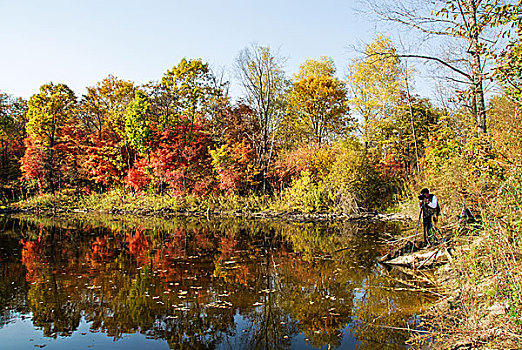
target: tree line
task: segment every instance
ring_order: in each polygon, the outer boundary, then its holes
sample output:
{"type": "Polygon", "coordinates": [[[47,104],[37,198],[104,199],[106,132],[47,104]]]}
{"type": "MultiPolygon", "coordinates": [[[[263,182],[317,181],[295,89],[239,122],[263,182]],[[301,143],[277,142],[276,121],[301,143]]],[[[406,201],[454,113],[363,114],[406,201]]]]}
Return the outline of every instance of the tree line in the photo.
{"type": "Polygon", "coordinates": [[[313,209],[350,202],[358,205],[373,206],[398,194],[406,179],[441,166],[446,153],[452,146],[447,134],[458,143],[460,138],[488,138],[487,117],[483,81],[492,78],[504,88],[500,98],[515,106],[520,104],[520,18],[518,6],[495,1],[461,0],[436,1],[438,8],[427,15],[409,11],[402,1],[395,10],[369,1],[369,7],[383,18],[405,24],[428,35],[440,35],[467,42],[467,49],[457,61],[416,53],[401,52],[388,37],[380,36],[366,46],[362,57],[350,61],[347,79],[338,78],[333,60],[328,57],[306,60],[291,78],[284,71],[284,60],[269,47],[253,44],[238,53],[234,69],[243,88],[243,96],[236,102],[228,94],[229,82],[218,75],[201,59],[183,59],[156,81],[141,85],[110,75],[78,97],[64,84],[45,83],[28,101],[0,93],[0,169],[5,198],[21,189],[29,193],[67,191],[88,194],[116,189],[141,193],[149,192],[180,196],[189,195],[206,196],[218,193],[278,193],[313,209]],[[434,107],[431,101],[412,93],[414,71],[409,68],[407,60],[412,58],[432,61],[466,77],[465,87],[454,92],[455,107],[434,107]],[[507,38],[501,51],[493,52],[491,41],[482,35],[496,30],[496,39],[507,38]],[[486,75],[484,60],[495,58],[491,76],[486,75]],[[317,190],[313,196],[304,188],[317,190]]]}

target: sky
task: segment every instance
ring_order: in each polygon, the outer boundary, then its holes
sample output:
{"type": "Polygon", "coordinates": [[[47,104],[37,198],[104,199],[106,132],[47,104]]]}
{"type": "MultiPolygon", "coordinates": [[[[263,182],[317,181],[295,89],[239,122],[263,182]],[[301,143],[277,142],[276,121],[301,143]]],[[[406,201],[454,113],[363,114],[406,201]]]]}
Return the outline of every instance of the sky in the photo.
{"type": "Polygon", "coordinates": [[[0,91],[18,97],[28,98],[47,82],[65,83],[79,96],[85,93],[85,87],[95,85],[110,74],[140,84],[160,79],[167,70],[178,64],[182,58],[200,58],[217,70],[223,69],[232,83],[231,94],[241,94],[239,84],[234,80],[233,65],[239,51],[253,43],[269,47],[283,57],[287,58],[285,70],[291,77],[305,60],[328,56],[334,59],[340,78],[345,78],[349,61],[358,55],[353,48],[372,41],[377,33],[375,24],[356,12],[357,0],[169,0],[125,1],[111,0],[0,0],[0,91]]]}

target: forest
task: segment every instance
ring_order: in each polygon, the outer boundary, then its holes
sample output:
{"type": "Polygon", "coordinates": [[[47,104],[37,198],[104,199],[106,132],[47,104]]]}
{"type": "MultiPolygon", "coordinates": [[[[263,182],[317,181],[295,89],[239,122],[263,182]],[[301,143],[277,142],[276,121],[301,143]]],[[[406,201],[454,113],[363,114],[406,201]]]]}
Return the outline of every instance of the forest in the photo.
{"type": "Polygon", "coordinates": [[[0,197],[3,208],[76,208],[99,209],[207,210],[359,213],[363,211],[408,211],[417,218],[416,196],[423,186],[435,191],[443,206],[442,224],[451,227],[465,205],[483,218],[481,227],[465,232],[455,229],[455,234],[465,238],[459,243],[453,266],[457,276],[453,289],[459,291],[457,311],[465,321],[448,324],[440,321],[437,331],[449,337],[473,333],[471,345],[491,342],[490,324],[482,321],[489,307],[499,303],[506,306],[506,335],[519,340],[522,321],[522,206],[522,120],[522,24],[521,1],[471,0],[434,1],[434,8],[425,11],[408,9],[408,2],[367,1],[367,6],[374,15],[448,47],[447,52],[436,50],[429,52],[409,51],[384,34],[362,48],[360,57],[347,63],[349,73],[341,79],[332,59],[326,56],[303,61],[297,73],[290,77],[284,70],[284,59],[268,46],[251,44],[238,53],[233,69],[244,94],[235,101],[229,93],[230,82],[199,58],[185,58],[151,82],[141,85],[110,75],[78,97],[66,84],[46,83],[28,101],[0,92],[0,197]],[[416,66],[435,66],[440,83],[440,100],[423,97],[415,91],[416,66]]]}

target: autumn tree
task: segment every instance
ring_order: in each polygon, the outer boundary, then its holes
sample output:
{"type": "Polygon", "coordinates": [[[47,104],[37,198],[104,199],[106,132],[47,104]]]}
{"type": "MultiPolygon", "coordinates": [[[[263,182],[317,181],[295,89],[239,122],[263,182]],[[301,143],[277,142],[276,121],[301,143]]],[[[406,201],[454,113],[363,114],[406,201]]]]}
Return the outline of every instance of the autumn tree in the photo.
{"type": "Polygon", "coordinates": [[[400,96],[397,106],[392,116],[383,120],[379,124],[379,133],[381,136],[380,144],[388,150],[386,156],[381,162],[381,167],[383,171],[388,172],[392,171],[395,174],[389,174],[396,177],[412,175],[418,163],[418,159],[424,156],[427,141],[430,135],[434,130],[443,112],[434,108],[428,99],[419,98],[418,96],[409,96],[403,91],[400,96]]]}
{"type": "Polygon", "coordinates": [[[321,144],[329,141],[337,135],[343,135],[349,128],[350,119],[348,115],[348,105],[347,92],[343,82],[335,77],[336,70],[332,59],[323,56],[320,60],[309,60],[302,64],[298,73],[294,78],[288,101],[288,114],[285,119],[286,130],[306,142],[314,142],[321,144]]]}
{"type": "Polygon", "coordinates": [[[206,194],[212,187],[211,164],[209,150],[211,143],[209,135],[200,119],[191,120],[183,115],[176,124],[159,127],[153,126],[150,145],[150,163],[146,158],[139,159],[130,170],[126,179],[128,184],[136,190],[142,192],[151,184],[161,193],[170,192],[178,196],[183,196],[189,194],[195,194],[199,195],[206,194]]]}
{"type": "Polygon", "coordinates": [[[242,103],[238,103],[236,106],[230,107],[223,110],[221,119],[222,125],[219,137],[219,141],[214,149],[210,150],[213,168],[217,172],[219,179],[219,188],[226,191],[235,192],[244,192],[255,187],[259,184],[257,177],[259,169],[254,166],[255,150],[254,136],[260,131],[253,110],[242,103]]]}
{"type": "MultiPolygon", "coordinates": [[[[74,94],[66,85],[49,83],[44,85],[40,88],[40,92],[32,96],[28,103],[27,121],[26,128],[27,134],[30,139],[31,147],[35,148],[44,159],[41,159],[43,172],[42,177],[52,194],[56,187],[56,180],[55,176],[58,171],[57,167],[65,155],[59,148],[64,141],[64,130],[67,124],[73,117],[74,109],[76,105],[76,98],[74,94]]],[[[29,161],[36,161],[27,156],[31,153],[26,151],[26,154],[22,160],[22,170],[26,179],[30,179],[32,176],[29,170],[32,166],[29,161]]]]}
{"type": "Polygon", "coordinates": [[[497,76],[504,87],[507,95],[519,104],[522,104],[522,45],[519,39],[518,43],[513,43],[511,47],[506,51],[499,62],[500,63],[497,68],[497,76]]]}
{"type": "Polygon", "coordinates": [[[84,160],[81,165],[89,181],[106,186],[113,184],[121,183],[126,172],[132,165],[133,151],[128,141],[125,128],[127,107],[134,98],[136,88],[132,82],[120,79],[114,76],[110,75],[94,86],[87,88],[87,94],[81,99],[79,110],[79,117],[83,127],[86,131],[86,137],[82,142],[84,154],[84,160]]]}
{"type": "Polygon", "coordinates": [[[110,75],[94,86],[86,87],[87,94],[82,97],[80,108],[81,113],[80,116],[81,120],[89,132],[100,134],[109,131],[116,134],[119,138],[124,139],[125,135],[125,126],[126,110],[129,103],[133,100],[136,87],[132,82],[120,79],[112,75],[110,75]]]}
{"type": "Polygon", "coordinates": [[[389,38],[379,36],[374,42],[366,46],[363,59],[356,59],[351,63],[348,79],[348,85],[351,92],[350,104],[355,114],[360,118],[359,129],[364,143],[367,148],[376,147],[381,139],[379,123],[390,119],[394,113],[401,95],[403,74],[399,59],[396,54],[396,50],[389,38]]]}
{"type": "Polygon", "coordinates": [[[518,104],[522,105],[522,44],[521,40],[522,36],[522,0],[497,8],[491,19],[494,25],[507,27],[503,33],[509,37],[509,42],[505,49],[502,51],[497,59],[497,65],[495,75],[502,85],[506,95],[518,104]]]}
{"type": "Polygon", "coordinates": [[[245,99],[248,105],[254,110],[260,130],[259,136],[256,140],[256,151],[257,155],[256,166],[262,169],[263,179],[263,187],[266,191],[266,182],[265,177],[266,171],[271,163],[276,133],[280,125],[284,109],[284,94],[287,83],[283,69],[283,59],[272,52],[269,47],[265,47],[254,44],[251,46],[243,49],[239,54],[236,60],[236,72],[246,94],[245,99]]]}
{"type": "Polygon", "coordinates": [[[156,122],[160,125],[171,125],[183,116],[190,118],[193,122],[198,114],[205,117],[213,113],[213,108],[220,100],[224,94],[223,88],[228,84],[215,76],[208,64],[199,59],[189,59],[183,58],[178,65],[175,66],[164,74],[160,82],[149,85],[152,102],[152,115],[156,117],[156,122]]]}
{"type": "MultiPolygon", "coordinates": [[[[491,18],[506,2],[495,0],[439,0],[426,2],[421,0],[406,1],[384,0],[367,0],[370,9],[382,19],[394,22],[407,27],[424,36],[424,40],[428,39],[448,39],[452,46],[458,45],[462,50],[454,50],[456,54],[450,51],[433,53],[427,52],[411,52],[401,53],[400,57],[412,57],[437,63],[442,69],[448,69],[452,74],[445,75],[453,82],[465,84],[465,93],[461,95],[465,104],[469,101],[468,106],[476,122],[478,134],[485,134],[487,130],[487,113],[484,95],[484,82],[487,77],[489,67],[486,61],[488,55],[493,54],[502,40],[491,29],[492,25],[491,18]],[[457,79],[451,75],[456,74],[457,79]]],[[[427,45],[418,45],[419,48],[427,45]]],[[[506,3],[514,3],[513,0],[506,3]]]]}

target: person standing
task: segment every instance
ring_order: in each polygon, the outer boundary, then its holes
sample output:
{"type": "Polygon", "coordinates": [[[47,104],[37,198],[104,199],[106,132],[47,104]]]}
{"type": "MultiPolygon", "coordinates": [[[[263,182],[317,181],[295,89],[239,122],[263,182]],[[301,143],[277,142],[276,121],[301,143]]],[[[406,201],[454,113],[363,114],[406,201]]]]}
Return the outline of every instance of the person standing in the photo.
{"type": "Polygon", "coordinates": [[[437,197],[433,194],[430,194],[429,189],[425,188],[421,190],[421,194],[418,197],[420,201],[419,206],[422,211],[423,222],[424,234],[424,242],[429,245],[429,237],[433,228],[433,221],[437,222],[439,211],[440,211],[437,197]]]}

